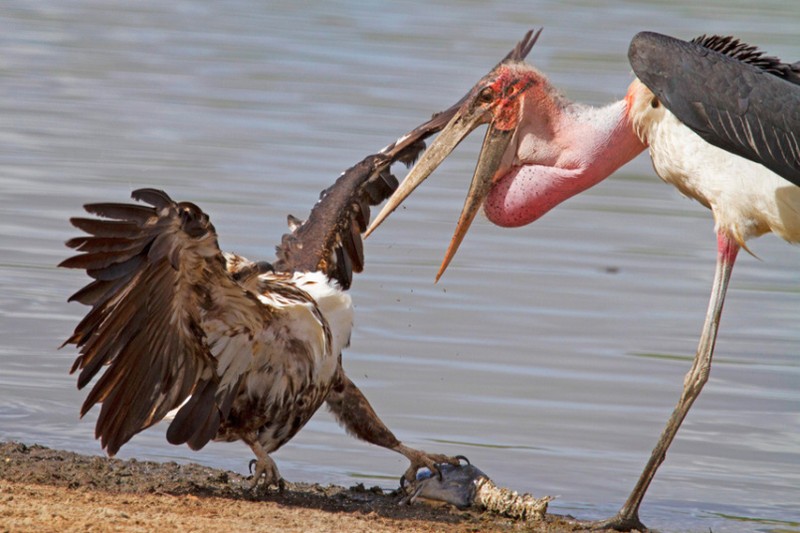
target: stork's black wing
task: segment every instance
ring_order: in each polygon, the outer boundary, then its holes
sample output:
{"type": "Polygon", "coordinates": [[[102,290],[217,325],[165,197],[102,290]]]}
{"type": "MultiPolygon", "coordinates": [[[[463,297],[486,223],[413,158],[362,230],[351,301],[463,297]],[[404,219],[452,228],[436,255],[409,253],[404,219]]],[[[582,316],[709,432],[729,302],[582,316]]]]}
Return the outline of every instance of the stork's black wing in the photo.
{"type": "Polygon", "coordinates": [[[775,58],[765,56],[755,48],[730,37],[704,36],[688,42],[652,32],[641,32],[631,40],[628,55],[635,74],[679,120],[711,144],[761,164],[795,184],[800,186],[800,65],[783,63],[775,58]]]}
{"type": "Polygon", "coordinates": [[[80,351],[71,371],[80,370],[78,388],[86,386],[101,369],[106,368],[86,398],[81,410],[82,417],[95,403],[103,403],[95,432],[111,456],[136,433],[154,424],[192,395],[169,426],[168,439],[174,443],[186,442],[196,450],[215,436],[221,420],[226,417],[248,364],[262,342],[260,337],[276,317],[275,311],[236,283],[226,269],[226,261],[218,247],[216,233],[208,218],[196,205],[187,202],[175,203],[165,193],[152,189],[134,190],[133,198],[151,204],[86,204],[85,210],[102,218],[72,218],[71,223],[88,234],[66,242],[81,253],[62,262],[61,267],[85,269],[94,280],[69,298],[93,307],[65,343],[75,344],[80,351]]]}
{"type": "MultiPolygon", "coordinates": [[[[422,124],[379,152],[369,156],[344,172],[333,185],[321,193],[320,198],[305,223],[289,216],[291,232],[284,235],[276,251],[277,259],[273,267],[279,272],[308,271],[323,271],[332,279],[336,279],[344,290],[351,286],[353,272],[362,272],[364,263],[362,235],[370,222],[370,206],[378,205],[390,197],[399,184],[390,170],[392,164],[399,161],[411,165],[425,148],[424,140],[444,128],[460,107],[469,94],[445,111],[435,114],[432,119],[422,124]]],[[[529,30],[523,38],[501,61],[523,61],[542,32],[540,28],[535,34],[529,30]]]]}

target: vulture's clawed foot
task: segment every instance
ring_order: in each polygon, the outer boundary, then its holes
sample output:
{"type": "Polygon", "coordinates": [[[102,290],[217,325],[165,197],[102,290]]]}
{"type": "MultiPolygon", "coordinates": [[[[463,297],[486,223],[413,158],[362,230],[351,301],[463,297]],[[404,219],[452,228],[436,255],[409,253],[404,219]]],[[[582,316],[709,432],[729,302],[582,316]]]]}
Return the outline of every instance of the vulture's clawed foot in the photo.
{"type": "Polygon", "coordinates": [[[249,464],[249,469],[253,476],[252,481],[247,488],[251,491],[255,490],[260,486],[265,491],[272,486],[276,486],[278,491],[282,493],[285,489],[285,482],[281,476],[275,463],[271,458],[267,456],[263,459],[252,459],[249,464]],[[255,471],[253,468],[255,465],[255,471]]]}
{"type": "Polygon", "coordinates": [[[410,465],[403,475],[401,481],[401,486],[412,485],[416,480],[417,473],[420,468],[427,468],[441,479],[441,472],[438,466],[440,464],[449,464],[455,466],[459,466],[462,460],[469,464],[469,461],[464,456],[449,456],[442,454],[433,454],[407,447],[401,444],[395,450],[403,454],[410,461],[410,465]]]}

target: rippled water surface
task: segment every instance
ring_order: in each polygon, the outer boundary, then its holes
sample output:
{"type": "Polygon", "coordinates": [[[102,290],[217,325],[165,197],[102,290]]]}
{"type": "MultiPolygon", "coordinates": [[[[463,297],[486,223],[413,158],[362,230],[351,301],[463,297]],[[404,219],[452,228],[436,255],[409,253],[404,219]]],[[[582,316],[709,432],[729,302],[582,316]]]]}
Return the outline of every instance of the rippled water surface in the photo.
{"type": "MultiPolygon", "coordinates": [[[[88,0],[25,2],[9,1],[0,10],[0,375],[0,436],[88,453],[101,453],[93,434],[94,411],[80,422],[77,415],[83,396],[67,372],[76,353],[58,347],[85,310],[65,299],[86,281],[79,273],[54,267],[67,253],[62,242],[75,233],[66,222],[86,201],[124,201],[134,187],[157,186],[180,200],[193,200],[212,216],[224,247],[255,259],[271,259],[289,213],[304,217],[318,196],[343,170],[454,101],[507,52],[529,27],[546,27],[530,58],[573,98],[598,105],[622,97],[632,76],[625,55],[632,34],[647,28],[687,38],[703,33],[733,33],[787,60],[800,60],[800,3],[787,2],[401,2],[93,2],[88,0]]],[[[553,510],[596,519],[614,513],[633,485],[675,403],[699,336],[713,271],[715,243],[710,213],[659,181],[643,155],[608,180],[525,228],[505,231],[479,219],[445,277],[434,286],[433,278],[458,214],[480,141],[479,135],[462,146],[427,184],[366,243],[367,271],[353,283],[358,322],[344,365],[384,419],[407,445],[469,457],[499,483],[523,491],[560,495],[553,510]]],[[[741,254],[733,277],[710,382],[680,432],[645,501],[642,520],[664,531],[800,531],[800,251],[769,235],[751,243],[754,256],[741,254]]],[[[402,457],[348,437],[324,410],[274,458],[287,479],[350,484],[357,481],[391,487],[406,465],[402,457]]],[[[122,457],[187,460],[243,471],[252,454],[243,444],[212,444],[199,453],[166,444],[161,425],[135,437],[121,452],[122,457]]]]}

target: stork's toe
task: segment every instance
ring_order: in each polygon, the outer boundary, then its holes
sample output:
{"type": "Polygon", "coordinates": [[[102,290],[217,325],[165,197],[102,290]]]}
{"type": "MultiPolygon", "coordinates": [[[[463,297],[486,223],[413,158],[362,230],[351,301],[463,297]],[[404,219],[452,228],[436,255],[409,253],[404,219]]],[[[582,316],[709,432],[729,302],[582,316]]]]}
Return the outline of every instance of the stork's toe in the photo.
{"type": "Polygon", "coordinates": [[[630,516],[625,516],[618,514],[608,519],[593,521],[576,521],[572,524],[581,529],[595,531],[600,531],[604,530],[609,531],[632,532],[649,533],[656,533],[644,525],[640,520],[638,515],[630,516]]]}

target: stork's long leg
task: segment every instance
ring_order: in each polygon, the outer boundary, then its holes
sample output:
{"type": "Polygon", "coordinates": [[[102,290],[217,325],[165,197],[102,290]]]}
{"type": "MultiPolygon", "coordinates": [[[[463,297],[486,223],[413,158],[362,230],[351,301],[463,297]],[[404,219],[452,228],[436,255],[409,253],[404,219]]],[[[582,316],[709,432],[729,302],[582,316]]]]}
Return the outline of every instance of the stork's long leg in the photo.
{"type": "Polygon", "coordinates": [[[326,401],[331,411],[339,422],[343,424],[347,432],[365,441],[400,453],[410,460],[411,464],[404,474],[405,479],[410,482],[414,481],[418,468],[427,467],[433,470],[437,469],[435,465],[439,463],[448,463],[459,466],[459,457],[451,457],[441,454],[430,454],[424,451],[405,446],[380,419],[364,395],[340,368],[340,378],[328,394],[326,401]]]}
{"type": "Polygon", "coordinates": [[[685,377],[683,390],[680,399],[632,492],[616,516],[608,520],[592,523],[594,527],[628,531],[632,529],[646,530],[638,516],[638,511],[647,490],[658,468],[664,460],[667,451],[689,410],[708,380],[715,343],[725,296],[733,266],[740,247],[736,241],[724,232],[720,232],[717,236],[718,250],[715,275],[706,317],[696,355],[691,369],[685,377]]]}

